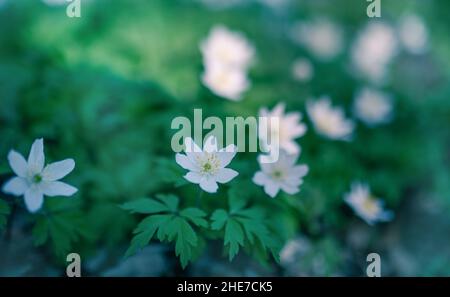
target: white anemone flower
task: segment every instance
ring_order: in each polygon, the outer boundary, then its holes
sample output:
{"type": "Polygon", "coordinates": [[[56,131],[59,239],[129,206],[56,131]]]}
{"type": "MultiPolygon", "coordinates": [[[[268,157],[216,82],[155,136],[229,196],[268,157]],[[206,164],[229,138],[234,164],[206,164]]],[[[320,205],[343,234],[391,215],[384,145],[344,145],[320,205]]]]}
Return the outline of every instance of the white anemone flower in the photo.
{"type": "Polygon", "coordinates": [[[300,154],[289,154],[282,150],[281,149],[278,161],[273,163],[265,163],[261,161],[261,155],[258,159],[261,169],[261,171],[256,172],[253,178],[253,182],[258,185],[263,186],[266,194],[273,198],[277,195],[280,190],[292,195],[298,193],[300,190],[300,186],[303,182],[303,177],[307,174],[309,169],[307,165],[295,165],[300,154]]]}
{"type": "Polygon", "coordinates": [[[353,44],[351,53],[352,57],[352,62],[358,72],[359,72],[372,82],[378,84],[383,82],[386,78],[389,66],[392,60],[398,51],[398,41],[394,29],[388,24],[380,22],[370,22],[359,34],[355,43],[353,44]]]}
{"type": "Polygon", "coordinates": [[[17,196],[24,196],[25,205],[29,211],[33,213],[38,211],[42,207],[44,200],[44,196],[71,196],[77,192],[76,188],[63,182],[58,181],[70,173],[75,168],[75,163],[73,159],[69,159],[49,164],[44,167],[45,163],[44,146],[43,139],[36,139],[33,144],[27,161],[22,155],[12,149],[8,155],[8,161],[13,171],[17,176],[9,180],[3,187],[3,192],[17,196]]]}
{"type": "Polygon", "coordinates": [[[204,85],[208,88],[215,94],[219,96],[233,101],[237,101],[241,100],[244,92],[249,88],[250,84],[246,74],[242,69],[226,67],[219,63],[213,63],[211,62],[205,70],[202,77],[202,81],[204,85]]]}
{"type": "Polygon", "coordinates": [[[309,100],[306,105],[308,114],[317,132],[322,135],[331,139],[338,140],[345,140],[347,141],[351,139],[354,129],[354,124],[352,120],[346,119],[343,110],[338,107],[332,107],[329,97],[324,96],[315,101],[309,100]]]}
{"type": "Polygon", "coordinates": [[[225,67],[244,69],[246,70],[254,58],[255,52],[254,48],[246,38],[240,33],[231,31],[222,25],[217,25],[212,28],[206,40],[202,41],[200,47],[203,57],[205,68],[209,68],[210,63],[221,64],[225,67]]]}
{"type": "Polygon", "coordinates": [[[300,151],[300,147],[295,141],[295,139],[302,136],[306,133],[307,129],[306,125],[300,122],[302,118],[302,114],[299,112],[295,112],[285,113],[285,103],[278,103],[271,112],[266,108],[262,108],[259,113],[259,116],[268,119],[265,121],[259,121],[258,130],[259,128],[259,136],[262,141],[262,145],[269,143],[269,138],[274,137],[278,140],[279,148],[283,149],[290,154],[298,154],[300,151]],[[277,118],[276,125],[271,125],[271,118],[277,118]]]}
{"type": "Polygon", "coordinates": [[[419,16],[412,14],[407,14],[402,17],[398,26],[399,37],[402,44],[405,49],[409,52],[413,54],[423,54],[428,49],[429,41],[428,31],[426,26],[424,22],[419,16]]]}
{"type": "Polygon", "coordinates": [[[307,59],[303,58],[298,58],[300,59],[295,60],[292,66],[292,74],[294,78],[298,81],[302,82],[306,82],[311,80],[314,74],[314,68],[311,62],[307,59]]]}
{"type": "Polygon", "coordinates": [[[327,61],[334,58],[342,52],[344,45],[343,31],[340,26],[324,18],[321,18],[306,22],[299,22],[294,25],[291,34],[293,40],[297,43],[304,46],[308,51],[320,60],[327,61]]]}
{"type": "Polygon", "coordinates": [[[358,92],[355,99],[353,107],[354,112],[357,117],[368,125],[370,126],[374,126],[378,124],[388,123],[392,119],[393,113],[393,109],[391,97],[387,94],[383,92],[371,88],[365,87],[358,92]]]}
{"type": "Polygon", "coordinates": [[[344,200],[355,212],[359,216],[364,220],[370,225],[373,225],[378,222],[383,222],[392,220],[394,215],[392,211],[385,210],[383,201],[372,196],[369,186],[365,184],[358,182],[354,182],[351,187],[350,193],[345,194],[344,200]]]}
{"type": "Polygon", "coordinates": [[[229,165],[237,152],[237,147],[233,144],[219,150],[217,146],[217,139],[213,136],[209,136],[205,142],[203,150],[189,137],[185,138],[185,154],[177,153],[176,156],[176,161],[180,166],[190,171],[183,177],[188,181],[195,184],[199,184],[200,188],[205,191],[211,193],[217,192],[218,188],[217,182],[224,184],[229,182],[239,174],[236,171],[225,167],[229,165]]]}

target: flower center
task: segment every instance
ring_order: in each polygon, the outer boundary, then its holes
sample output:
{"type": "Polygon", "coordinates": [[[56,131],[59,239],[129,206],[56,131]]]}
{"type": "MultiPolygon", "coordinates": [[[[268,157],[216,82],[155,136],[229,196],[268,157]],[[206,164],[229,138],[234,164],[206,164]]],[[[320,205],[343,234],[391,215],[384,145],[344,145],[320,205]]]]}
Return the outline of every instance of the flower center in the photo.
{"type": "Polygon", "coordinates": [[[210,163],[205,163],[203,166],[203,170],[206,172],[209,172],[210,171],[212,167],[210,163]]]}
{"type": "Polygon", "coordinates": [[[33,183],[37,184],[41,182],[42,180],[42,176],[39,174],[35,174],[37,175],[34,175],[32,179],[33,183]]]}
{"type": "Polygon", "coordinates": [[[279,170],[274,170],[276,171],[272,172],[272,175],[273,179],[277,180],[281,180],[283,176],[283,172],[279,170]]]}
{"type": "Polygon", "coordinates": [[[220,161],[215,154],[207,154],[206,157],[201,160],[199,160],[200,164],[201,172],[204,174],[209,174],[207,175],[215,174],[220,167],[220,161]]]}
{"type": "Polygon", "coordinates": [[[378,205],[374,199],[370,198],[367,199],[366,198],[362,205],[364,210],[369,214],[371,215],[375,215],[378,213],[379,209],[378,205]]]}

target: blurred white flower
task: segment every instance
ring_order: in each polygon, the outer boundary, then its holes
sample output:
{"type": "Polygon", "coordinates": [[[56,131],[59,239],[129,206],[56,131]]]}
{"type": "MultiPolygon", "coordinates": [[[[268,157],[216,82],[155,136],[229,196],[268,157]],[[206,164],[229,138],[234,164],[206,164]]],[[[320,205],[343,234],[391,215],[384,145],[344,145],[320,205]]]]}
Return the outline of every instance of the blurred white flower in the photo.
{"type": "Polygon", "coordinates": [[[387,123],[392,119],[393,109],[391,98],[388,94],[371,88],[365,87],[358,92],[355,99],[353,107],[354,112],[357,117],[368,125],[373,126],[377,124],[387,123]]]}
{"type": "Polygon", "coordinates": [[[301,82],[306,82],[312,79],[312,78],[314,74],[314,69],[312,64],[308,59],[302,58],[298,58],[300,59],[295,60],[292,66],[292,74],[295,79],[301,82]]]}
{"type": "Polygon", "coordinates": [[[259,113],[260,118],[261,117],[267,118],[267,121],[259,121],[258,130],[259,128],[259,135],[262,141],[262,145],[269,143],[270,137],[277,137],[280,148],[291,154],[298,154],[300,151],[300,147],[295,141],[295,139],[302,136],[306,133],[307,129],[306,125],[300,122],[302,118],[302,114],[299,112],[295,112],[285,113],[285,107],[284,103],[278,103],[271,112],[266,108],[262,108],[259,113]],[[271,124],[270,118],[278,118],[277,125],[273,126],[271,124]]]}
{"type": "Polygon", "coordinates": [[[203,56],[203,61],[206,68],[208,68],[210,63],[217,64],[221,64],[225,67],[245,69],[249,66],[253,59],[255,51],[253,47],[241,33],[231,31],[222,25],[217,25],[212,28],[206,40],[202,41],[200,48],[203,56]]]}
{"type": "Polygon", "coordinates": [[[280,252],[280,261],[283,266],[289,266],[293,264],[296,264],[296,262],[301,255],[305,252],[306,252],[309,247],[309,244],[302,238],[296,238],[288,241],[280,252]]]}
{"type": "Polygon", "coordinates": [[[339,25],[325,19],[321,18],[308,22],[299,22],[294,25],[292,29],[291,35],[294,41],[301,45],[305,46],[310,52],[318,58],[325,61],[332,59],[342,52],[344,43],[343,40],[343,32],[339,25]]]}
{"type": "Polygon", "coordinates": [[[219,150],[217,146],[217,140],[214,136],[210,136],[205,142],[203,150],[189,137],[185,138],[185,154],[177,153],[176,156],[176,161],[180,166],[190,171],[183,177],[188,181],[195,184],[199,184],[200,188],[205,191],[211,193],[217,192],[218,188],[217,183],[227,183],[237,176],[238,172],[225,167],[229,165],[237,152],[237,147],[232,144],[219,150]]]}
{"type": "Polygon", "coordinates": [[[247,69],[254,57],[254,49],[247,40],[240,33],[232,32],[223,26],[219,25],[212,29],[207,39],[202,42],[200,47],[202,52],[205,71],[202,76],[202,83],[217,95],[228,99],[236,101],[241,99],[242,93],[249,89],[250,83],[247,77],[247,69]]]}
{"type": "Polygon", "coordinates": [[[364,220],[370,225],[372,225],[378,222],[388,221],[392,220],[393,216],[393,211],[384,210],[384,203],[379,198],[373,197],[367,184],[365,184],[358,182],[354,182],[351,187],[350,193],[345,194],[344,200],[355,212],[359,216],[364,220]]]}
{"type": "Polygon", "coordinates": [[[49,164],[44,169],[45,161],[44,148],[43,139],[36,139],[33,144],[27,160],[20,154],[13,150],[8,153],[8,160],[12,169],[17,176],[9,180],[3,187],[3,192],[17,196],[24,196],[25,205],[30,212],[36,212],[42,207],[44,199],[44,195],[52,197],[55,196],[71,196],[77,192],[77,189],[65,183],[58,181],[71,172],[75,168],[75,163],[73,159],[69,159],[49,164]]]}
{"type": "Polygon", "coordinates": [[[214,63],[210,62],[206,68],[202,76],[202,81],[204,85],[208,88],[215,94],[230,100],[237,101],[242,99],[242,93],[246,91],[249,87],[250,83],[245,72],[238,68],[233,68],[227,67],[219,63],[214,63]]]}
{"type": "Polygon", "coordinates": [[[308,172],[308,165],[295,165],[300,154],[287,154],[284,150],[280,150],[280,154],[277,162],[271,163],[265,163],[261,161],[261,155],[258,159],[261,169],[261,171],[256,172],[253,178],[253,182],[258,185],[263,186],[266,194],[273,198],[277,195],[280,190],[292,195],[297,193],[300,191],[299,187],[303,182],[303,178],[308,172]]]}
{"type": "Polygon", "coordinates": [[[373,83],[381,83],[386,77],[389,64],[398,51],[398,41],[394,30],[390,25],[380,22],[371,22],[361,31],[352,47],[352,62],[356,69],[357,70],[373,83]]]}
{"type": "Polygon", "coordinates": [[[335,140],[350,140],[354,129],[354,125],[353,121],[346,119],[343,110],[337,107],[332,107],[329,97],[324,96],[315,101],[309,100],[306,105],[308,114],[317,132],[322,135],[335,140]]]}
{"type": "Polygon", "coordinates": [[[418,15],[409,14],[403,16],[400,21],[398,28],[399,36],[401,42],[404,48],[411,53],[416,54],[421,54],[425,52],[428,48],[428,31],[426,26],[422,19],[418,15]]]}

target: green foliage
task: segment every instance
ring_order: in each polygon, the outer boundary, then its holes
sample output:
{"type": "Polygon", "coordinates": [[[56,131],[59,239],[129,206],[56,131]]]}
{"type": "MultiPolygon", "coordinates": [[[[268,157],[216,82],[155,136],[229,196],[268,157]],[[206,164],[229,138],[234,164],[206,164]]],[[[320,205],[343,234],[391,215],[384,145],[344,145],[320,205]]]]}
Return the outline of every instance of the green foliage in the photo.
{"type": "MultiPolygon", "coordinates": [[[[30,214],[23,208],[18,208],[13,226],[41,247],[36,252],[62,259],[68,251],[86,251],[87,257],[103,253],[119,264],[120,248],[129,244],[131,231],[136,230],[126,256],[130,256],[153,240],[172,243],[183,267],[199,256],[212,240],[223,241],[225,254],[231,260],[242,250],[265,263],[278,258],[280,246],[302,233],[314,247],[302,259],[306,271],[317,274],[313,268],[324,261],[322,274],[348,273],[341,260],[355,251],[345,245],[354,228],[363,224],[344,203],[343,196],[354,179],[365,181],[396,215],[394,234],[403,233],[408,221],[404,219],[419,193],[447,220],[450,207],[450,135],[446,127],[450,127],[450,43],[447,14],[450,5],[436,1],[414,1],[406,7],[399,1],[383,1],[383,21],[395,26],[405,12],[417,13],[424,19],[430,34],[430,50],[422,55],[411,55],[401,49],[391,64],[392,76],[381,88],[392,95],[394,106],[393,122],[370,129],[354,118],[351,111],[354,95],[358,89],[369,84],[352,72],[350,50],[359,30],[372,21],[365,16],[365,1],[353,1],[357,5],[338,5],[331,1],[290,1],[287,7],[274,9],[255,1],[221,10],[210,10],[198,1],[180,1],[178,6],[167,0],[115,0],[105,9],[105,1],[89,1],[83,9],[83,18],[76,20],[65,17],[65,6],[47,6],[41,1],[20,0],[0,2],[0,187],[13,175],[7,161],[8,150],[15,149],[25,154],[35,138],[42,137],[46,140],[46,158],[49,162],[70,158],[76,160],[76,169],[65,179],[80,190],[74,197],[46,199],[44,208],[37,214],[30,214]],[[311,168],[299,193],[292,195],[282,194],[271,200],[251,179],[258,167],[255,153],[238,153],[231,165],[240,175],[228,185],[221,185],[218,194],[203,196],[200,206],[196,206],[197,187],[182,178],[186,171],[177,164],[171,146],[171,120],[178,116],[192,117],[193,108],[202,108],[205,116],[257,116],[261,107],[271,108],[283,100],[288,112],[301,112],[309,131],[297,141],[303,150],[299,161],[311,168]],[[201,82],[203,63],[199,45],[213,26],[219,23],[244,34],[255,47],[256,58],[248,75],[252,86],[238,103],[214,96],[201,82]],[[296,23],[322,17],[328,18],[340,25],[344,34],[345,51],[333,61],[325,62],[316,58],[306,49],[293,43],[288,30],[296,23]],[[317,135],[305,109],[306,99],[330,94],[334,105],[342,107],[346,115],[357,123],[352,142],[333,141],[317,135]],[[296,58],[306,58],[313,64],[314,76],[308,83],[292,79],[292,64],[296,58]]],[[[5,193],[0,192],[0,232],[11,218],[5,193]]],[[[428,267],[419,265],[422,274],[445,271],[440,258],[428,267]]],[[[446,230],[448,226],[432,217],[428,219],[429,226],[446,230]]],[[[379,233],[393,225],[371,227],[379,233]]],[[[370,248],[377,247],[378,237],[371,241],[370,248]]],[[[430,247],[424,258],[436,253],[430,247]]]]}
{"type": "Polygon", "coordinates": [[[89,234],[86,230],[86,226],[85,219],[80,211],[72,209],[66,203],[59,201],[52,201],[45,212],[37,215],[36,222],[33,228],[32,233],[35,245],[37,246],[50,245],[56,258],[59,263],[65,263],[67,254],[73,251],[73,246],[82,238],[88,238],[89,234]]]}
{"type": "Polygon", "coordinates": [[[10,212],[10,208],[6,201],[4,201],[0,199],[0,231],[2,231],[5,227],[7,223],[7,218],[10,212]]]}
{"type": "Polygon", "coordinates": [[[230,261],[238,254],[239,248],[248,245],[251,247],[261,247],[263,255],[269,250],[275,259],[279,260],[279,246],[269,230],[267,223],[267,218],[264,213],[264,210],[258,207],[246,207],[246,200],[238,198],[236,195],[230,195],[228,211],[221,209],[215,210],[211,217],[211,226],[212,230],[220,231],[224,231],[224,245],[228,251],[228,256],[230,261]]]}
{"type": "Polygon", "coordinates": [[[179,199],[173,195],[156,195],[155,199],[145,198],[123,204],[122,208],[132,213],[151,214],[140,222],[134,232],[135,235],[132,240],[130,246],[126,252],[125,256],[128,257],[134,254],[148,244],[151,239],[155,237],[160,241],[175,242],[175,254],[180,258],[180,262],[183,268],[193,259],[195,249],[199,247],[199,240],[198,235],[192,226],[207,228],[209,223],[205,220],[206,215],[203,211],[197,208],[189,208],[179,209],[179,199]]]}

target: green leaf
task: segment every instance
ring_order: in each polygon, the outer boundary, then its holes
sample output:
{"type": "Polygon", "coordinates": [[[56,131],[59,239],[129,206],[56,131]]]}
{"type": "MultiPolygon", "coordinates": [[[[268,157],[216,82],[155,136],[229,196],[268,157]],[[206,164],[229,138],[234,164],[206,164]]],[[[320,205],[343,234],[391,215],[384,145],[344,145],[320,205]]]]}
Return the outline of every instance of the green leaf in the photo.
{"type": "Polygon", "coordinates": [[[239,246],[243,246],[244,244],[244,234],[242,229],[240,225],[236,220],[232,219],[231,219],[227,221],[225,229],[224,244],[229,246],[229,260],[231,261],[237,254],[239,250],[239,246]]]}
{"type": "Polygon", "coordinates": [[[228,253],[230,261],[237,255],[240,247],[253,248],[259,250],[258,254],[266,255],[269,250],[276,260],[279,258],[280,245],[270,231],[267,225],[267,219],[263,210],[257,207],[252,207],[244,208],[247,201],[239,200],[235,192],[229,192],[229,212],[222,209],[216,210],[211,217],[211,229],[219,231],[223,229],[224,235],[224,246],[228,249],[228,253]]]}
{"type": "Polygon", "coordinates": [[[175,242],[175,254],[179,257],[182,267],[185,268],[190,261],[192,261],[194,254],[198,254],[199,239],[191,224],[198,227],[208,227],[208,223],[205,219],[206,215],[202,210],[195,208],[178,209],[179,199],[173,195],[157,195],[155,199],[143,199],[123,205],[123,208],[133,212],[143,213],[145,209],[150,215],[143,219],[134,230],[135,235],[132,240],[130,246],[126,252],[124,257],[129,257],[137,252],[149,243],[152,238],[156,236],[159,241],[164,241],[175,242]]]}
{"type": "Polygon", "coordinates": [[[180,215],[184,217],[190,221],[197,226],[203,227],[206,228],[208,227],[208,222],[203,218],[206,217],[206,213],[199,209],[195,208],[187,208],[181,211],[180,210],[180,215]]]}
{"type": "Polygon", "coordinates": [[[78,242],[81,237],[87,237],[87,235],[84,231],[85,225],[83,216],[77,211],[68,211],[64,212],[57,212],[39,216],[33,228],[32,232],[35,245],[40,246],[49,242],[55,255],[60,261],[65,261],[65,257],[71,250],[75,242],[78,242]]]}
{"type": "Polygon", "coordinates": [[[228,218],[228,215],[226,211],[222,209],[218,209],[220,210],[217,210],[212,214],[211,219],[212,220],[211,227],[214,230],[218,230],[222,229],[226,222],[228,218]]]}
{"type": "Polygon", "coordinates": [[[146,198],[142,198],[144,199],[140,199],[126,203],[121,206],[124,210],[128,210],[132,213],[137,213],[148,214],[157,213],[167,211],[170,209],[166,205],[158,201],[146,198]]]}
{"type": "Polygon", "coordinates": [[[160,195],[156,195],[156,198],[163,202],[169,209],[170,211],[175,212],[177,211],[178,207],[179,200],[176,196],[172,195],[168,195],[158,194],[160,195]]]}

